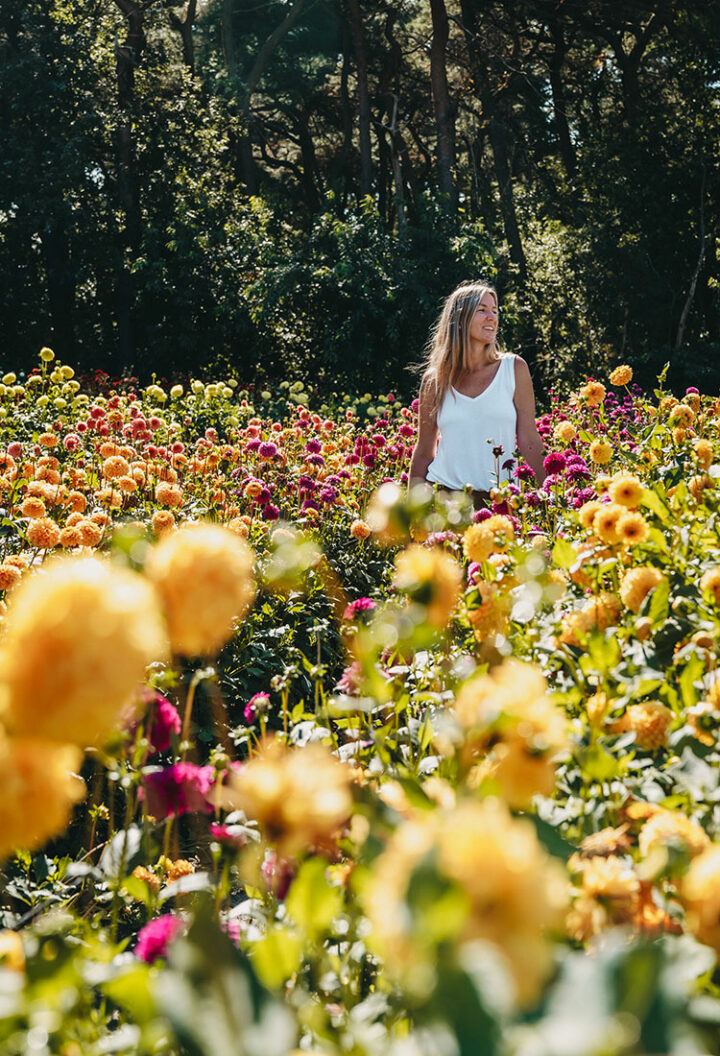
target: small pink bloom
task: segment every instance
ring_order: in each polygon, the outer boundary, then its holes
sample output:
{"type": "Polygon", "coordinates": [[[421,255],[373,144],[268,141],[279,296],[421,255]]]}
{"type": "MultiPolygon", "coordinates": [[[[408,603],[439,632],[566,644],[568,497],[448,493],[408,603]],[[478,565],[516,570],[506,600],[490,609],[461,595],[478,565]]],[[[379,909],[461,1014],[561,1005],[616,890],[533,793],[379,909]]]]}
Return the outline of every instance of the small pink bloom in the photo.
{"type": "Polygon", "coordinates": [[[215,772],[212,766],[201,767],[189,762],[180,762],[160,770],[144,774],[142,791],[146,800],[148,813],[160,820],[172,815],[180,815],[192,812],[212,813],[212,807],[206,798],[212,786],[215,772]]]}
{"type": "Polygon", "coordinates": [[[183,930],[185,925],[181,919],[171,914],[164,914],[145,925],[138,934],[135,952],[136,957],[148,964],[154,963],[158,958],[166,956],[169,945],[179,932],[183,930]]]}

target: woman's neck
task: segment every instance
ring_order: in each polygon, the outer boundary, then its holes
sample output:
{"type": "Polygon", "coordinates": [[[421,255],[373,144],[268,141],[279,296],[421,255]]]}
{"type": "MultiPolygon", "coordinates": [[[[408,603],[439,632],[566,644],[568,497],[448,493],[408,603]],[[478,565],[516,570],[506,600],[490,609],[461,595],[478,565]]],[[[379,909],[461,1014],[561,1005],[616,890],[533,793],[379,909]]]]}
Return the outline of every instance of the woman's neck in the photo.
{"type": "Polygon", "coordinates": [[[467,368],[468,372],[480,371],[494,361],[491,351],[493,347],[492,343],[477,342],[470,341],[468,351],[468,364],[467,368]]]}

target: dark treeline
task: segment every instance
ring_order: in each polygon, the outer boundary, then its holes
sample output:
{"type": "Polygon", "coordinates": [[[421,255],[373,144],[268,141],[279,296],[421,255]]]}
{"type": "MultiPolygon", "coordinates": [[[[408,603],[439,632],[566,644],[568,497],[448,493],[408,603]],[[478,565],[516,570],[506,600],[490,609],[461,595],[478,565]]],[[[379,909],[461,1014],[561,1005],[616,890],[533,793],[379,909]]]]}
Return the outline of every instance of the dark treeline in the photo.
{"type": "Polygon", "coordinates": [[[249,383],[297,376],[327,389],[411,388],[407,364],[418,361],[439,302],[461,278],[488,277],[501,290],[504,340],[527,357],[542,384],[628,361],[646,382],[669,360],[674,384],[720,389],[720,18],[709,0],[624,0],[184,0],[0,0],[0,317],[3,366],[28,366],[43,343],[78,367],[161,375],[231,368],[249,383]]]}

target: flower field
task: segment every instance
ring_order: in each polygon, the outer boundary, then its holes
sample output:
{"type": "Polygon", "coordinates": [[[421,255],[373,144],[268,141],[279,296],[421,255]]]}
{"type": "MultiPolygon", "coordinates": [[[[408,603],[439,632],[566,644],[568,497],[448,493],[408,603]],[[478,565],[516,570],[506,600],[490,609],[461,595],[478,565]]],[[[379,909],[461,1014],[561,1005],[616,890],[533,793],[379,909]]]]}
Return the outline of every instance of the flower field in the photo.
{"type": "Polygon", "coordinates": [[[76,376],[43,348],[38,369],[22,381],[7,373],[0,384],[0,824],[0,1053],[7,1054],[208,1056],[318,1054],[361,1056],[699,1056],[720,1051],[720,680],[717,669],[720,612],[720,402],[691,389],[682,397],[638,390],[628,366],[551,400],[537,425],[545,441],[547,478],[539,488],[530,469],[499,450],[492,508],[475,511],[469,496],[406,485],[417,412],[390,394],[317,404],[299,383],[252,394],[233,381],[142,387],[76,376]]]}

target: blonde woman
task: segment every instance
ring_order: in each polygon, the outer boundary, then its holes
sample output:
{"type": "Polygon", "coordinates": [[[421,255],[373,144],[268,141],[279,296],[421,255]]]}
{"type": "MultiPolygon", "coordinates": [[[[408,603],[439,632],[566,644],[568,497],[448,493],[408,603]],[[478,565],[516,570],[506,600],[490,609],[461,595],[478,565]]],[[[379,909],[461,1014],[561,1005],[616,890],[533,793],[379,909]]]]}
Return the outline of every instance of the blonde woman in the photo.
{"type": "Polygon", "coordinates": [[[410,481],[428,481],[452,490],[460,490],[469,485],[475,494],[476,503],[486,501],[491,488],[498,484],[498,469],[519,450],[535,473],[538,485],[545,479],[543,442],[536,428],[534,392],[528,367],[520,357],[502,352],[498,346],[498,303],[496,290],[482,283],[462,284],[447,299],[431,335],[426,363],[420,387],[418,436],[410,464],[410,481]]]}

